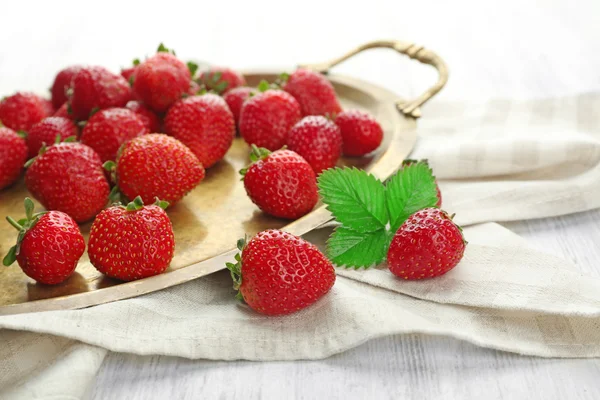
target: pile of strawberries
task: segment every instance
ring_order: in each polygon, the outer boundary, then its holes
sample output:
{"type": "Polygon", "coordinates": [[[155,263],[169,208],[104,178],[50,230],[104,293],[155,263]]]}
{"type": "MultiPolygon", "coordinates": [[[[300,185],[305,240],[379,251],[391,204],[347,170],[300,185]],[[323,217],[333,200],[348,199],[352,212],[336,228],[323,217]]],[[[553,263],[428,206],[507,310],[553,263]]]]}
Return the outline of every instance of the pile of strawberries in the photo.
{"type": "MultiPolygon", "coordinates": [[[[161,45],[156,54],[116,74],[100,66],[71,66],[58,73],[51,89],[51,100],[29,93],[17,93],[0,101],[0,191],[14,183],[26,166],[25,183],[30,193],[48,212],[33,214],[33,201],[25,199],[25,219],[6,218],[19,232],[17,243],[3,260],[7,266],[16,260],[27,275],[44,284],[59,284],[72,274],[85,250],[85,243],[77,224],[92,220],[88,248],[89,260],[99,271],[111,277],[127,281],[159,274],[167,268],[174,254],[173,230],[165,209],[179,201],[203,180],[205,171],[224,157],[238,133],[248,144],[252,163],[241,171],[248,196],[264,212],[280,218],[296,219],[311,211],[319,199],[316,176],[325,170],[334,167],[342,155],[363,156],[377,150],[383,138],[382,128],[373,117],[363,111],[342,109],[332,85],[323,75],[304,69],[281,75],[277,81],[248,88],[243,76],[228,68],[212,67],[200,72],[196,64],[180,60],[173,52],[161,45]],[[128,205],[116,204],[116,199],[128,199],[128,205]]],[[[332,264],[317,248],[301,239],[279,231],[266,231],[240,246],[244,253],[230,268],[246,302],[258,311],[269,314],[288,313],[302,308],[315,301],[331,288],[335,280],[332,264]],[[265,276],[263,265],[278,266],[270,271],[279,275],[265,276]],[[253,282],[239,280],[242,273],[253,277],[253,282]]]]}

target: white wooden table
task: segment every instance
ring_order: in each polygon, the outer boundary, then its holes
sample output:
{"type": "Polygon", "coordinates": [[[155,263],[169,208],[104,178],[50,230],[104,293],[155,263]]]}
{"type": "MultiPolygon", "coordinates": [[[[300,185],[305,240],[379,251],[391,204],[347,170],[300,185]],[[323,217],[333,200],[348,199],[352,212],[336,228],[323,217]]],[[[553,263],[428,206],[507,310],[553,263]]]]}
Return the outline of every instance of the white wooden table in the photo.
{"type": "MultiPolygon", "coordinates": [[[[0,95],[19,90],[38,90],[49,86],[57,70],[70,63],[101,64],[116,70],[136,57],[151,53],[160,41],[177,49],[178,55],[243,68],[271,68],[324,60],[369,40],[385,38],[415,40],[439,52],[451,67],[451,80],[442,95],[444,99],[506,97],[539,97],[600,90],[600,29],[598,25],[600,2],[592,0],[573,2],[568,0],[483,2],[472,0],[445,2],[422,0],[417,2],[377,1],[346,3],[313,0],[287,5],[282,2],[264,0],[232,4],[221,2],[93,2],[12,2],[2,5],[0,31],[0,95]]],[[[317,398],[496,399],[600,399],[600,360],[564,360],[531,358],[489,350],[444,337],[400,336],[373,340],[349,352],[319,361],[266,363],[195,361],[162,356],[142,357],[110,353],[88,395],[93,399],[240,398],[317,398]]],[[[600,211],[594,211],[565,217],[505,224],[540,248],[573,261],[587,274],[600,277],[600,211]]],[[[394,53],[365,54],[338,70],[384,85],[407,97],[417,94],[435,78],[433,72],[417,64],[398,59],[394,53]]]]}

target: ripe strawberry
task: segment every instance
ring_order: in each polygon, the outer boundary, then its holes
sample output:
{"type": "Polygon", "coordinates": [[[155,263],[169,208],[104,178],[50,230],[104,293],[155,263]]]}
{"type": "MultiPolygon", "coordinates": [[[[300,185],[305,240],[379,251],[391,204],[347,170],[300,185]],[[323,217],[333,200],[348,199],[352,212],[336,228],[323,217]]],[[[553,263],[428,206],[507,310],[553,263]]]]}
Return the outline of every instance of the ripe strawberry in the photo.
{"type": "Polygon", "coordinates": [[[37,156],[41,148],[44,144],[48,146],[54,144],[58,136],[60,142],[69,137],[74,137],[75,139],[78,135],[78,128],[73,121],[62,117],[48,117],[31,127],[27,135],[27,145],[29,150],[28,159],[37,156]]]}
{"type": "Polygon", "coordinates": [[[51,100],[43,98],[42,99],[42,104],[45,110],[47,116],[52,116],[55,112],[56,111],[52,104],[51,100]]]}
{"type": "Polygon", "coordinates": [[[23,166],[27,158],[27,146],[25,140],[10,128],[0,126],[0,190],[14,183],[19,177],[23,168],[23,166]]]}
{"type": "Polygon", "coordinates": [[[462,258],[465,250],[466,242],[463,237],[461,228],[456,225],[447,213],[437,208],[426,208],[415,213],[408,218],[398,230],[392,240],[387,256],[388,266],[391,272],[400,278],[414,280],[430,278],[442,275],[456,266],[462,258]]]}
{"type": "Polygon", "coordinates": [[[84,222],[94,217],[108,202],[109,186],[104,174],[100,157],[89,147],[80,143],[69,143],[63,142],[41,150],[40,155],[28,162],[29,166],[25,176],[25,182],[28,189],[35,198],[48,210],[56,210],[64,212],[78,222],[84,222]]]}
{"type": "MultiPolygon", "coordinates": [[[[442,204],[442,197],[441,192],[438,185],[437,180],[434,182],[436,183],[436,187],[438,202],[436,203],[436,207],[440,208],[442,204]]],[[[402,166],[403,168],[415,163],[419,162],[419,160],[407,159],[402,162],[402,166]]],[[[428,165],[427,160],[421,160],[421,161],[426,163],[428,165]]]]}
{"type": "Polygon", "coordinates": [[[84,239],[75,221],[65,213],[58,211],[52,211],[33,214],[34,205],[30,198],[25,199],[26,218],[16,221],[10,217],[6,217],[9,223],[19,231],[17,244],[11,248],[3,261],[5,266],[9,266],[16,260],[25,274],[40,283],[51,285],[58,284],[66,280],[74,271],[78,262],[85,250],[85,244],[84,239]]]}
{"type": "Polygon", "coordinates": [[[253,162],[249,167],[239,172],[243,175],[244,185],[249,198],[263,211],[277,217],[289,219],[296,219],[310,212],[318,201],[318,196],[315,173],[307,162],[295,152],[288,150],[279,150],[272,153],[266,149],[253,146],[250,158],[253,162]]]}
{"type": "Polygon", "coordinates": [[[105,167],[115,168],[116,180],[119,189],[127,198],[133,199],[139,195],[147,205],[157,198],[167,201],[171,204],[175,204],[204,179],[205,171],[200,162],[190,149],[177,140],[164,134],[148,134],[136,138],[126,143],[119,152],[117,157],[116,166],[109,164],[105,167]]]}
{"type": "Polygon", "coordinates": [[[137,68],[133,84],[133,89],[138,98],[142,101],[149,107],[156,112],[164,112],[174,103],[187,93],[190,87],[191,75],[188,66],[169,52],[160,52],[155,55],[142,62],[137,68]]]}
{"type": "Polygon", "coordinates": [[[85,125],[81,135],[81,143],[91,147],[100,157],[103,162],[116,159],[117,152],[123,143],[149,132],[140,118],[131,110],[124,108],[111,108],[99,111],[91,116],[85,125]]]}
{"type": "Polygon", "coordinates": [[[56,117],[60,117],[68,119],[72,121],[74,121],[74,116],[69,111],[69,106],[67,102],[65,102],[61,107],[56,110],[56,111],[52,116],[56,117]]]}
{"type": "Polygon", "coordinates": [[[161,122],[159,116],[148,108],[142,103],[138,101],[133,100],[127,103],[126,108],[134,112],[140,119],[146,127],[149,133],[157,133],[161,132],[161,122]]]}
{"type": "Polygon", "coordinates": [[[301,118],[301,111],[298,102],[289,94],[280,90],[267,90],[248,99],[242,106],[239,123],[240,134],[248,144],[254,144],[259,147],[263,147],[273,151],[281,148],[285,143],[287,135],[290,130],[301,118]]]}
{"type": "Polygon", "coordinates": [[[3,125],[16,131],[28,131],[33,125],[50,115],[46,100],[35,94],[24,92],[19,92],[11,96],[4,98],[0,103],[0,121],[3,125]]]}
{"type": "Polygon", "coordinates": [[[166,132],[186,145],[197,157],[205,168],[209,168],[223,158],[231,145],[235,135],[235,125],[233,116],[225,101],[217,95],[208,93],[204,95],[187,97],[176,102],[169,110],[164,119],[166,132]]]}
{"type": "Polygon", "coordinates": [[[301,156],[310,164],[316,175],[326,169],[334,167],[340,157],[342,150],[342,138],[340,130],[335,123],[322,116],[309,116],[304,118],[293,127],[288,134],[287,141],[288,148],[301,156]]]}
{"type": "Polygon", "coordinates": [[[143,206],[142,198],[138,197],[125,207],[121,205],[116,205],[102,211],[96,218],[91,227],[90,231],[88,252],[91,264],[100,272],[110,277],[125,281],[131,281],[159,274],[167,268],[173,257],[175,245],[172,224],[164,209],[169,204],[157,200],[156,204],[143,206]]]}
{"type": "Polygon", "coordinates": [[[251,95],[256,94],[256,89],[248,87],[238,87],[229,91],[223,95],[223,98],[226,102],[234,117],[235,122],[237,127],[239,125],[239,119],[241,111],[242,106],[244,103],[251,95]]]}
{"type": "Polygon", "coordinates": [[[243,76],[230,68],[214,66],[209,68],[208,70],[201,73],[199,81],[205,86],[207,90],[212,90],[219,94],[225,93],[237,87],[246,85],[246,82],[243,76]]]}
{"type": "Polygon", "coordinates": [[[242,253],[236,256],[237,264],[227,263],[234,281],[234,288],[239,290],[238,296],[246,302],[250,308],[260,313],[268,315],[278,315],[289,314],[305,308],[316,302],[328,292],[333,287],[336,277],[333,265],[320,251],[317,247],[301,238],[286,232],[271,229],[259,233],[246,244],[243,239],[238,242],[238,247],[242,253]]]}
{"type": "Polygon", "coordinates": [[[341,130],[343,141],[343,154],[350,156],[363,156],[377,149],[383,140],[383,131],[379,123],[369,114],[363,111],[355,110],[342,111],[336,118],[335,122],[341,130]]]}
{"type": "Polygon", "coordinates": [[[54,109],[57,109],[67,102],[67,90],[71,87],[71,83],[73,76],[83,67],[78,65],[73,65],[75,66],[70,66],[60,71],[56,76],[53,84],[51,88],[52,105],[54,109]]]}
{"type": "Polygon", "coordinates": [[[113,107],[123,107],[132,97],[131,89],[128,83],[122,76],[114,74],[103,67],[95,66],[90,67],[82,67],[73,77],[71,83],[69,102],[74,118],[78,120],[87,120],[92,112],[97,109],[100,110],[113,107]]]}
{"type": "Polygon", "coordinates": [[[315,115],[330,116],[334,116],[342,111],[333,86],[325,76],[319,73],[305,69],[298,69],[288,76],[283,74],[282,80],[284,80],[283,89],[294,97],[300,105],[303,116],[315,115]]]}

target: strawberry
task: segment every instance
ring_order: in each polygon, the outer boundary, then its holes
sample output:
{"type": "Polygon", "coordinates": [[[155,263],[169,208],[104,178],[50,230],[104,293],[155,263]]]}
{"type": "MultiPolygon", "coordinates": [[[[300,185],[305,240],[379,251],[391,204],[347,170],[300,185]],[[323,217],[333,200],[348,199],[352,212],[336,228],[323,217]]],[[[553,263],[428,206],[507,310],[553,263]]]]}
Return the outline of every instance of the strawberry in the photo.
{"type": "Polygon", "coordinates": [[[85,244],[84,239],[76,222],[65,213],[58,211],[52,211],[33,214],[34,205],[31,199],[25,198],[26,218],[16,221],[10,217],[7,217],[8,222],[19,231],[17,244],[11,248],[3,261],[5,266],[9,266],[16,260],[25,274],[40,283],[51,285],[58,284],[66,280],[74,271],[79,260],[85,251],[85,244]]]}
{"type": "Polygon", "coordinates": [[[90,231],[88,252],[91,264],[100,272],[110,277],[125,281],[131,281],[159,274],[167,268],[173,257],[175,248],[174,235],[171,222],[164,209],[169,204],[157,200],[156,204],[144,206],[141,198],[137,197],[125,207],[121,205],[116,205],[104,210],[97,216],[92,225],[90,231]]]}
{"type": "Polygon", "coordinates": [[[205,168],[209,168],[224,157],[232,143],[235,135],[235,125],[233,116],[225,101],[217,95],[208,93],[200,96],[192,96],[177,101],[169,110],[164,118],[166,132],[186,145],[197,157],[205,168]]]}
{"type": "Polygon", "coordinates": [[[131,99],[132,95],[130,87],[128,83],[122,76],[114,74],[103,67],[97,66],[83,67],[73,76],[69,93],[69,102],[74,118],[78,120],[87,120],[93,111],[114,107],[123,107],[131,99]]]}
{"type": "Polygon", "coordinates": [[[14,183],[19,177],[23,168],[23,166],[27,158],[27,146],[25,140],[10,128],[0,126],[0,190],[14,183]]]}
{"type": "Polygon", "coordinates": [[[4,98],[0,103],[0,121],[3,125],[16,131],[28,131],[33,125],[50,115],[48,107],[47,101],[36,94],[24,92],[19,92],[11,96],[4,98]]]}
{"type": "Polygon", "coordinates": [[[54,114],[56,110],[55,109],[52,104],[51,100],[50,100],[43,98],[42,99],[42,105],[46,113],[46,116],[50,116],[54,114]]]}
{"type": "Polygon", "coordinates": [[[259,233],[246,244],[244,238],[237,243],[242,255],[236,255],[237,264],[227,263],[234,281],[234,289],[239,290],[238,298],[242,299],[254,310],[265,315],[278,315],[289,314],[305,308],[313,304],[326,294],[334,285],[336,277],[333,265],[320,251],[317,247],[301,238],[286,232],[270,229],[259,233]]]}
{"type": "Polygon", "coordinates": [[[51,88],[52,105],[54,109],[60,108],[63,104],[67,102],[67,90],[71,87],[71,83],[73,76],[83,67],[78,65],[73,65],[75,66],[70,66],[60,71],[56,76],[53,84],[51,88]]]}
{"type": "Polygon", "coordinates": [[[284,74],[280,77],[284,82],[282,88],[296,99],[300,105],[303,116],[315,115],[330,116],[334,116],[342,111],[334,89],[332,85],[324,75],[307,69],[298,69],[290,75],[284,74]]]}
{"type": "Polygon", "coordinates": [[[74,121],[74,117],[70,111],[69,113],[69,106],[67,102],[66,102],[56,110],[52,116],[56,117],[60,117],[68,119],[74,121]]]}
{"type": "Polygon", "coordinates": [[[64,142],[40,149],[40,155],[28,162],[29,167],[25,176],[25,182],[28,189],[35,198],[48,210],[56,210],[64,212],[78,222],[84,222],[94,217],[108,202],[109,186],[104,174],[100,158],[94,150],[82,143],[68,143],[64,142]]]}
{"type": "Polygon", "coordinates": [[[161,46],[158,53],[141,63],[136,70],[133,85],[133,89],[137,97],[155,112],[163,112],[190,90],[191,75],[187,66],[172,53],[163,51],[161,46]]]}
{"type": "Polygon", "coordinates": [[[91,116],[85,125],[81,135],[81,143],[90,147],[99,155],[102,162],[116,159],[117,152],[122,144],[133,138],[140,136],[149,132],[140,118],[131,110],[124,108],[111,108],[99,111],[91,116]]]}
{"type": "Polygon", "coordinates": [[[340,157],[342,149],[342,138],[340,130],[335,123],[322,116],[309,116],[304,118],[293,127],[288,134],[287,139],[287,145],[289,149],[297,153],[301,156],[311,165],[316,175],[326,169],[334,167],[340,157]]]}
{"type": "Polygon", "coordinates": [[[161,123],[159,116],[148,108],[142,103],[138,101],[133,100],[127,103],[126,108],[134,112],[140,119],[146,127],[150,133],[158,133],[162,131],[160,127],[161,123]]]}
{"type": "Polygon", "coordinates": [[[341,130],[343,141],[343,154],[349,156],[363,156],[377,149],[383,140],[383,131],[380,125],[371,115],[366,112],[357,110],[342,111],[335,119],[335,122],[341,130]]]}
{"type": "MultiPolygon", "coordinates": [[[[440,208],[442,204],[442,197],[437,180],[435,181],[437,194],[438,202],[436,203],[436,207],[440,208]]],[[[419,160],[407,159],[402,162],[402,166],[403,168],[415,163],[419,162],[419,160]]],[[[424,164],[428,164],[428,160],[420,160],[420,161],[426,163],[424,164]]]]}
{"type": "Polygon", "coordinates": [[[387,254],[388,267],[393,274],[403,279],[414,280],[430,278],[442,275],[456,266],[462,258],[465,250],[466,242],[463,237],[461,228],[457,226],[446,212],[436,208],[427,208],[416,212],[407,219],[398,230],[393,238],[387,254]]]}
{"type": "Polygon", "coordinates": [[[237,72],[229,68],[216,66],[210,67],[207,71],[203,71],[200,76],[199,82],[205,86],[207,90],[211,90],[219,94],[223,94],[235,88],[246,85],[246,82],[243,76],[237,72]]]}
{"type": "Polygon", "coordinates": [[[239,125],[239,119],[241,111],[242,106],[247,99],[252,95],[256,94],[256,89],[248,87],[238,87],[229,91],[223,95],[223,98],[226,102],[234,117],[235,122],[237,127],[239,125]]]}
{"type": "Polygon", "coordinates": [[[253,162],[249,167],[240,171],[243,177],[245,189],[250,198],[262,211],[277,217],[289,219],[296,219],[310,212],[318,201],[318,196],[315,173],[307,162],[295,152],[288,150],[279,150],[272,153],[266,149],[257,147],[253,144],[250,158],[253,162]]]}
{"type": "Polygon", "coordinates": [[[148,134],[136,138],[126,143],[119,152],[115,165],[108,163],[105,167],[114,169],[116,182],[120,190],[127,198],[133,199],[139,195],[147,205],[157,198],[167,201],[171,204],[175,204],[204,179],[205,170],[196,156],[184,145],[176,139],[163,134],[148,134]]]}
{"type": "Polygon", "coordinates": [[[290,130],[301,118],[301,111],[298,102],[289,94],[280,90],[267,90],[262,93],[256,95],[247,100],[243,105],[240,113],[239,126],[240,134],[248,144],[254,144],[259,147],[263,147],[268,149],[274,151],[282,147],[285,143],[287,135],[290,130]]]}
{"type": "Polygon", "coordinates": [[[32,158],[38,155],[39,152],[43,145],[50,145],[56,142],[57,136],[59,142],[69,137],[74,137],[75,139],[78,135],[78,128],[73,121],[62,117],[54,117],[48,117],[31,127],[27,135],[27,144],[29,151],[28,158],[32,158]]]}

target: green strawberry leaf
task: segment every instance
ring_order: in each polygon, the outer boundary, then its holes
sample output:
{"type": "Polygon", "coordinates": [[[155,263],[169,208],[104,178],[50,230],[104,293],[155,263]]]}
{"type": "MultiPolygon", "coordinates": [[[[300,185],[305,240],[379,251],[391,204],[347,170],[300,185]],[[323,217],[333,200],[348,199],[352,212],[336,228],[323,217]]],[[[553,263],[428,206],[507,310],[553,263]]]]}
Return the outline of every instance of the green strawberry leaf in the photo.
{"type": "Polygon", "coordinates": [[[390,227],[392,232],[395,233],[408,217],[415,212],[424,208],[431,207],[435,207],[438,201],[435,180],[431,169],[426,162],[421,161],[409,165],[400,170],[388,180],[386,187],[386,201],[390,219],[390,227]]]}
{"type": "MultiPolygon", "coordinates": [[[[24,201],[24,204],[26,216],[27,220],[32,220],[33,218],[34,204],[32,200],[28,197],[26,197],[24,201]]],[[[24,224],[19,224],[22,225],[24,224]]]]}
{"type": "Polygon", "coordinates": [[[195,75],[199,67],[197,63],[191,61],[187,61],[187,66],[189,70],[192,77],[192,79],[195,75]]]}
{"type": "Polygon", "coordinates": [[[9,266],[13,264],[16,260],[16,255],[17,247],[16,245],[11,247],[6,255],[3,259],[3,265],[5,266],[9,266]]]}
{"type": "Polygon", "coordinates": [[[139,58],[137,58],[132,61],[133,66],[137,66],[141,63],[140,62],[139,58]]]}
{"type": "Polygon", "coordinates": [[[327,254],[331,261],[338,266],[353,267],[357,269],[361,267],[367,267],[378,264],[384,260],[386,256],[390,238],[389,232],[383,229],[372,232],[361,233],[339,225],[335,230],[327,242],[327,254]]]}
{"type": "Polygon", "coordinates": [[[346,227],[361,233],[368,232],[373,232],[384,228],[388,222],[388,214],[386,210],[386,203],[385,188],[380,180],[362,170],[354,168],[335,168],[324,171],[318,178],[319,192],[328,209],[340,223],[346,227]]]}
{"type": "Polygon", "coordinates": [[[261,93],[266,91],[270,89],[270,85],[266,80],[262,80],[257,87],[258,91],[261,93]]]}

